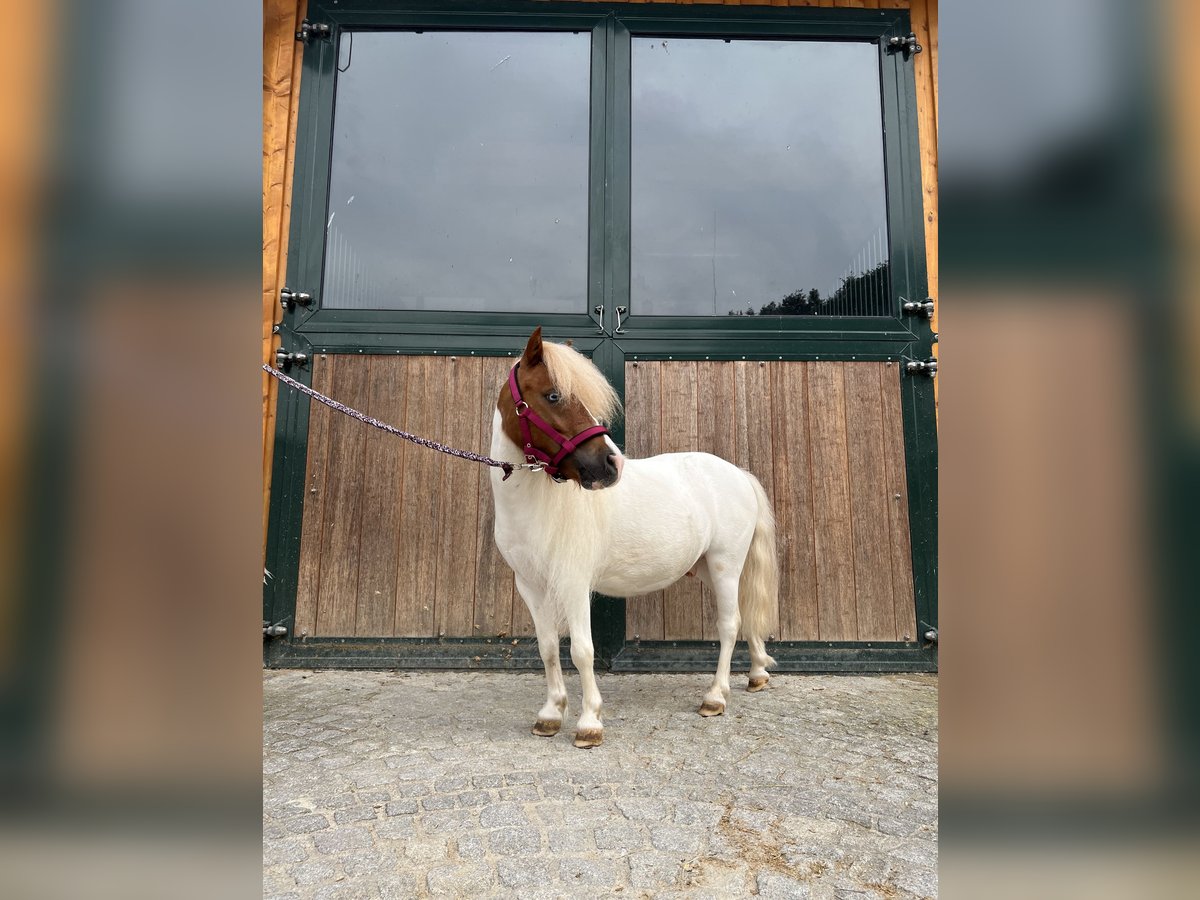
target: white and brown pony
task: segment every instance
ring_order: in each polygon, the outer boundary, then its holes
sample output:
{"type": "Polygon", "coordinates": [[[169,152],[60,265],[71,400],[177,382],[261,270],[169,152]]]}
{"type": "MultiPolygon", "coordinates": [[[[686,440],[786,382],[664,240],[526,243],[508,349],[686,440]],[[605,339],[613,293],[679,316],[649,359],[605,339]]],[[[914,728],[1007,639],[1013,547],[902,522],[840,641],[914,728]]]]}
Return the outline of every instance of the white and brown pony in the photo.
{"type": "Polygon", "coordinates": [[[543,341],[538,327],[500,391],[493,424],[492,457],[515,463],[543,463],[545,470],[517,469],[505,480],[492,469],[496,545],[516,575],[516,585],[532,615],[548,682],[548,696],[533,728],[534,735],[551,736],[559,731],[568,700],[558,651],[560,634],[570,634],[571,658],[581,677],[583,702],[574,742],[577,747],[594,747],[602,742],[601,699],[594,674],[590,616],[591,592],[625,598],[662,589],[689,573],[699,578],[715,593],[720,651],[715,678],[699,709],[701,716],[722,715],[729,699],[730,657],[740,628],[750,650],[749,691],[765,688],[772,660],[763,644],[777,599],[778,578],[773,514],[764,489],[753,475],[716,456],[698,452],[665,454],[645,459],[625,459],[601,425],[619,414],[619,398],[597,367],[588,359],[567,346],[543,341]]]}

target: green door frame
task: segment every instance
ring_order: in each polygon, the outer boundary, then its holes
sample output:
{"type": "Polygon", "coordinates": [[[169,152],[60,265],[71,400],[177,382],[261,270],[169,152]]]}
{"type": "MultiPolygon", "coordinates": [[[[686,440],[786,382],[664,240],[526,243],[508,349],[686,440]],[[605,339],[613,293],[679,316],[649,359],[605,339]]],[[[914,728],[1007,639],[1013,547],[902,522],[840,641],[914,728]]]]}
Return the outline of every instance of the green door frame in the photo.
{"type": "MultiPolygon", "coordinates": [[[[927,290],[914,79],[911,60],[886,48],[889,37],[910,33],[908,10],[887,10],[521,2],[419,3],[403,10],[390,0],[312,1],[308,19],[332,26],[329,40],[314,39],[304,48],[287,284],[312,295],[314,303],[285,312],[280,328],[282,349],[294,352],[516,356],[533,327],[540,324],[551,339],[573,338],[578,349],[593,356],[623,396],[625,359],[897,360],[930,357],[934,336],[925,318],[903,316],[900,299],[924,299],[927,290]],[[592,35],[588,306],[576,314],[551,314],[323,309],[321,292],[339,38],[346,28],[590,31],[592,35]],[[612,309],[628,303],[630,284],[630,37],[642,34],[667,37],[794,38],[871,41],[879,47],[894,316],[883,317],[631,317],[621,335],[612,335],[612,309]],[[609,314],[603,335],[587,311],[601,304],[609,314]]],[[[478,638],[332,638],[295,641],[291,635],[298,576],[309,405],[296,391],[279,391],[267,554],[270,577],[264,587],[264,620],[286,627],[288,635],[265,643],[264,661],[275,666],[541,668],[534,640],[502,641],[478,638]]],[[[932,383],[928,377],[902,375],[902,401],[918,635],[937,626],[936,571],[936,432],[932,383]]],[[[827,642],[774,643],[771,648],[783,671],[924,671],[936,668],[936,648],[923,643],[827,642]]],[[[677,641],[626,647],[624,600],[597,597],[593,618],[594,641],[600,662],[620,670],[704,670],[715,664],[715,644],[677,641]]],[[[311,383],[310,365],[291,371],[305,384],[311,383]]]]}

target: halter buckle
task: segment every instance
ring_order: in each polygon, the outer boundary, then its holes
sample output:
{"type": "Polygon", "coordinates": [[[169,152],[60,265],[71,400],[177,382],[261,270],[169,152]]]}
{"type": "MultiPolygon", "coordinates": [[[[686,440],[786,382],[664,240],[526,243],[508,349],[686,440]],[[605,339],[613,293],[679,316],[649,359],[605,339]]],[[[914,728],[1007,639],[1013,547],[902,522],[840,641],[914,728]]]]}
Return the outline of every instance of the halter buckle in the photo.
{"type": "Polygon", "coordinates": [[[516,402],[515,406],[515,410],[518,416],[523,416],[527,414],[530,408],[527,402],[522,399],[516,402]],[[521,407],[525,407],[523,411],[521,407]]]}

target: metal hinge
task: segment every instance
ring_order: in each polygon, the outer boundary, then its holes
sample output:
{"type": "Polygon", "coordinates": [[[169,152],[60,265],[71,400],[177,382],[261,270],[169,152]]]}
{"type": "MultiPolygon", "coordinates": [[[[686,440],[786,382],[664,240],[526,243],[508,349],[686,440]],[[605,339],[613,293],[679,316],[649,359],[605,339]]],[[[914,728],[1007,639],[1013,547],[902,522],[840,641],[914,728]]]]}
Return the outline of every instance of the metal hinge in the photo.
{"type": "Polygon", "coordinates": [[[280,290],[280,299],[282,307],[286,310],[292,309],[293,305],[307,307],[312,303],[312,298],[311,294],[304,292],[293,291],[286,287],[280,290]]]}
{"type": "Polygon", "coordinates": [[[904,312],[911,315],[924,315],[927,319],[932,319],[934,315],[934,300],[929,296],[925,301],[903,301],[902,308],[904,312]]]}
{"type": "Polygon", "coordinates": [[[263,620],[263,635],[264,639],[269,638],[282,637],[287,635],[288,631],[287,627],[281,624],[270,624],[267,620],[263,620]]]}
{"type": "Polygon", "coordinates": [[[299,29],[295,35],[295,39],[307,45],[311,42],[313,38],[324,40],[330,39],[332,31],[331,26],[326,23],[315,23],[306,18],[302,21],[299,29]]]}
{"type": "Polygon", "coordinates": [[[887,45],[888,53],[903,52],[907,60],[911,54],[922,52],[923,48],[918,42],[915,33],[911,32],[906,36],[894,36],[889,39],[887,45]]]}
{"type": "Polygon", "coordinates": [[[308,360],[308,355],[298,352],[287,352],[281,348],[276,351],[276,357],[278,365],[285,370],[289,368],[293,365],[303,366],[308,360]]]}
{"type": "Polygon", "coordinates": [[[937,372],[937,366],[938,362],[936,358],[930,357],[929,359],[923,360],[908,360],[905,364],[905,371],[909,374],[915,375],[919,374],[933,377],[937,372]]]}

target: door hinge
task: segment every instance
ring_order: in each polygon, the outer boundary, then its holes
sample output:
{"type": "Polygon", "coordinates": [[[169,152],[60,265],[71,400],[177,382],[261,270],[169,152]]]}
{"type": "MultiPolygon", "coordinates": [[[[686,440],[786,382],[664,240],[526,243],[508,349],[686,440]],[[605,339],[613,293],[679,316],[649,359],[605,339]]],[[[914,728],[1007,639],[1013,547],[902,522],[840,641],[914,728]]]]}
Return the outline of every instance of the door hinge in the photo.
{"type": "Polygon", "coordinates": [[[306,18],[301,22],[299,30],[295,33],[295,39],[307,45],[314,39],[329,40],[331,37],[332,30],[330,25],[326,23],[315,23],[306,18]]]}
{"type": "Polygon", "coordinates": [[[280,290],[280,299],[282,307],[286,310],[290,310],[295,306],[299,306],[308,307],[312,302],[312,298],[311,294],[304,292],[293,291],[286,287],[280,290]]]}
{"type": "Polygon", "coordinates": [[[308,360],[307,354],[297,352],[288,352],[281,348],[276,351],[276,357],[278,365],[283,369],[288,369],[293,365],[303,366],[308,360]]]}
{"type": "Polygon", "coordinates": [[[939,640],[938,628],[923,624],[926,628],[922,635],[923,638],[927,645],[937,645],[939,640]]]}
{"type": "Polygon", "coordinates": [[[287,636],[288,632],[287,627],[281,624],[271,624],[267,621],[263,619],[263,639],[287,636]]]}
{"type": "Polygon", "coordinates": [[[905,366],[905,370],[908,374],[915,375],[925,375],[931,377],[937,374],[938,362],[936,358],[930,357],[929,359],[923,360],[907,360],[905,366]]]}
{"type": "Polygon", "coordinates": [[[935,303],[932,297],[928,297],[923,301],[903,301],[902,308],[906,314],[915,315],[923,315],[929,319],[933,319],[935,303]]]}
{"type": "Polygon", "coordinates": [[[889,39],[887,45],[887,51],[890,53],[903,52],[906,59],[912,54],[922,52],[923,48],[917,40],[915,33],[911,32],[906,36],[894,36],[889,39]]]}

